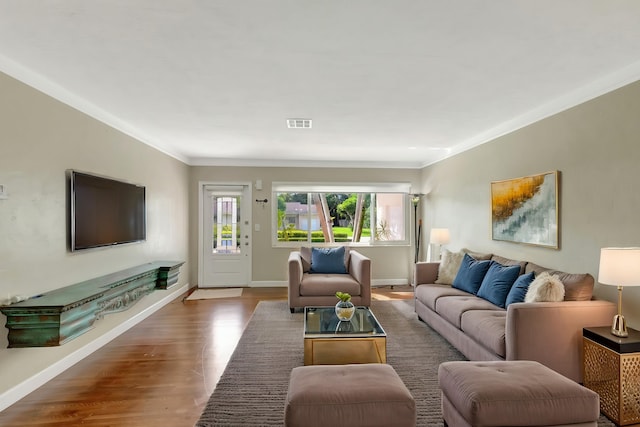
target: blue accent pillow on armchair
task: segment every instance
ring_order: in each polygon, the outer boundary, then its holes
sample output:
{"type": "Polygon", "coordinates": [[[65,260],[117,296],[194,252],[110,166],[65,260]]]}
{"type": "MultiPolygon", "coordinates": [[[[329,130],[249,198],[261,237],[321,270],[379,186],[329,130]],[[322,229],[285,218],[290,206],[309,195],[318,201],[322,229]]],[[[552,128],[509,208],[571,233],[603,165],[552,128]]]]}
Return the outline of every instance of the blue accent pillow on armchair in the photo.
{"type": "Polygon", "coordinates": [[[345,264],[345,246],[334,248],[312,248],[310,273],[337,274],[346,274],[347,272],[345,264]]]}
{"type": "Polygon", "coordinates": [[[469,255],[465,253],[463,260],[451,287],[456,288],[475,295],[478,291],[487,272],[490,266],[493,261],[487,260],[477,261],[469,255]]]}
{"type": "Polygon", "coordinates": [[[489,268],[484,278],[478,291],[477,296],[486,300],[504,309],[507,296],[513,285],[520,273],[520,265],[506,266],[494,261],[489,268]]]}
{"type": "Polygon", "coordinates": [[[513,285],[506,298],[505,307],[508,307],[509,304],[519,302],[524,302],[524,300],[530,284],[531,284],[535,277],[534,271],[526,274],[519,276],[513,285]]]}

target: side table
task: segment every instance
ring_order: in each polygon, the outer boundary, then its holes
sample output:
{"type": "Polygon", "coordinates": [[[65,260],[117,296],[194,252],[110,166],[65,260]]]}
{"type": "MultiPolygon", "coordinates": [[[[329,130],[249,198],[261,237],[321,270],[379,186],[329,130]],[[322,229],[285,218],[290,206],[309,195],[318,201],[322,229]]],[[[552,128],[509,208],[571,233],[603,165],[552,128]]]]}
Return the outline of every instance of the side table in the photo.
{"type": "Polygon", "coordinates": [[[628,329],[629,337],[622,338],[612,335],[609,327],[592,327],[583,329],[583,345],[584,355],[583,370],[584,386],[598,393],[600,397],[600,407],[602,412],[619,426],[625,426],[640,423],[640,358],[640,332],[633,329],[628,329]]]}

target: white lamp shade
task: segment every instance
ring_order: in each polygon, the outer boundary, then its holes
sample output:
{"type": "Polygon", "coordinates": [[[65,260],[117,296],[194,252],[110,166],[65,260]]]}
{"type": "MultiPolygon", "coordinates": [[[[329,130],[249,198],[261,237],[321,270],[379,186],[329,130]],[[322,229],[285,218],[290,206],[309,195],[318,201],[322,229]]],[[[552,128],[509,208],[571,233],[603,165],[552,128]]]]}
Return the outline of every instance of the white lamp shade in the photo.
{"type": "Polygon", "coordinates": [[[448,229],[444,228],[432,228],[430,234],[430,243],[435,244],[444,245],[450,243],[450,234],[448,229]]]}
{"type": "Polygon", "coordinates": [[[598,280],[601,284],[617,286],[640,286],[640,248],[634,247],[628,248],[602,248],[601,251],[598,280]]]}

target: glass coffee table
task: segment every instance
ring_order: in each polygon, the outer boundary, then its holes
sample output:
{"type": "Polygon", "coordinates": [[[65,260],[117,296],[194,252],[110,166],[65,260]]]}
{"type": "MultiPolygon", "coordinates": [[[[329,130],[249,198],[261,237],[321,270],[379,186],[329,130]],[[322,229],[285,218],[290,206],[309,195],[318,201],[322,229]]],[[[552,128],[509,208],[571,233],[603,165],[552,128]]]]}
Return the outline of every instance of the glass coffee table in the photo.
{"type": "Polygon", "coordinates": [[[304,365],[344,364],[359,363],[386,363],[386,333],[370,309],[366,307],[357,307],[353,318],[349,321],[339,321],[335,313],[335,307],[304,307],[304,365]]]}

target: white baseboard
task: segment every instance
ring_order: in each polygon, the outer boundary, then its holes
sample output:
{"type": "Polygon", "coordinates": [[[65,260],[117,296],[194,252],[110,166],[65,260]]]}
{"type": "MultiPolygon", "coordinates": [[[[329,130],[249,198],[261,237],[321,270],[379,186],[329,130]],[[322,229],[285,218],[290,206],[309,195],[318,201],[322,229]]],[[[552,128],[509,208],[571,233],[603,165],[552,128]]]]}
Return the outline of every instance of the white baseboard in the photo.
{"type": "MultiPolygon", "coordinates": [[[[70,347],[76,346],[77,348],[39,371],[34,373],[14,386],[2,391],[0,395],[0,412],[41,386],[108,343],[169,303],[189,289],[190,285],[186,284],[178,288],[171,288],[165,291],[159,290],[147,296],[147,298],[158,295],[162,297],[155,301],[145,301],[144,298],[127,311],[139,310],[138,312],[127,318],[105,332],[99,333],[99,326],[83,335],[98,335],[90,338],[81,336],[63,345],[70,347]],[[167,295],[162,295],[166,291],[167,295]]],[[[13,349],[2,350],[10,357],[21,358],[22,355],[41,354],[49,350],[53,353],[58,353],[61,347],[13,349]]],[[[124,315],[126,311],[107,316],[101,321],[107,321],[111,316],[124,315]]],[[[30,375],[27,371],[24,375],[30,375]]]]}
{"type": "MultiPolygon", "coordinates": [[[[406,279],[376,279],[372,280],[372,287],[390,286],[391,285],[396,286],[407,285],[411,284],[409,280],[405,278],[406,279]]],[[[289,282],[285,281],[252,281],[249,285],[249,287],[287,287],[289,282]]]]}
{"type": "Polygon", "coordinates": [[[249,287],[254,287],[258,288],[265,287],[288,287],[288,281],[252,281],[249,285],[249,287]]]}
{"type": "Polygon", "coordinates": [[[396,286],[409,285],[410,281],[407,279],[376,279],[372,280],[372,287],[392,286],[396,286]]]}

